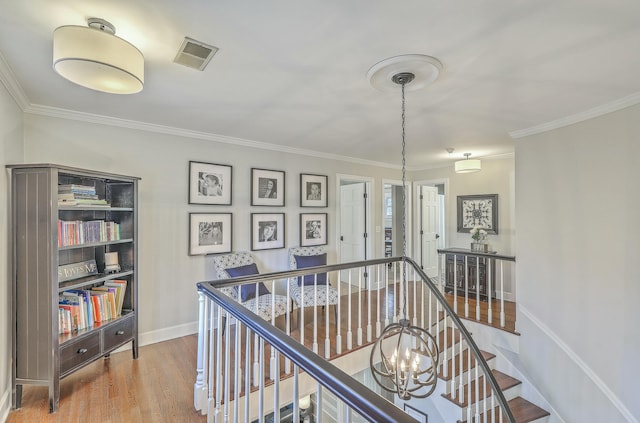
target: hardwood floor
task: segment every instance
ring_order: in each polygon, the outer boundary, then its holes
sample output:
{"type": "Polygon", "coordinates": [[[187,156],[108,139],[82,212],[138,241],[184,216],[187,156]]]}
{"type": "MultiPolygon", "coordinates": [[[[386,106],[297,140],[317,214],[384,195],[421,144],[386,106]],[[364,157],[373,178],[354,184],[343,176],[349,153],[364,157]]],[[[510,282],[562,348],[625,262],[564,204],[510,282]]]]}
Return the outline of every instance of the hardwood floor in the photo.
{"type": "Polygon", "coordinates": [[[61,394],[59,411],[54,414],[48,414],[48,393],[46,387],[25,385],[23,390],[22,408],[11,412],[6,423],[29,422],[58,422],[62,423],[81,422],[120,423],[139,422],[206,422],[206,417],[195,411],[193,404],[193,388],[195,377],[197,334],[141,347],[138,360],[132,360],[130,350],[114,354],[108,359],[101,359],[61,380],[61,394]]]}

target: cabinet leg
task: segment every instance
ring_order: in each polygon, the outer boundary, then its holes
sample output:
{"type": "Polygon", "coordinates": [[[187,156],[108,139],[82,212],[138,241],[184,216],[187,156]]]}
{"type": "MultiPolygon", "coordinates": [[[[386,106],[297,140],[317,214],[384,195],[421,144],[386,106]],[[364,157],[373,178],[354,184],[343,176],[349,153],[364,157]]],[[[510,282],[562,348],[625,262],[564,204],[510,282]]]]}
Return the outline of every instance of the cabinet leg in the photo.
{"type": "Polygon", "coordinates": [[[58,411],[59,406],[60,388],[59,384],[59,380],[55,380],[52,382],[50,382],[49,389],[49,412],[54,413],[58,411]]]}
{"type": "Polygon", "coordinates": [[[137,338],[134,338],[132,341],[132,351],[133,359],[137,359],[138,357],[138,345],[137,338]]]}
{"type": "Polygon", "coordinates": [[[22,390],[22,386],[21,384],[17,384],[14,388],[13,397],[13,404],[12,404],[14,409],[18,409],[21,408],[22,390]]]}

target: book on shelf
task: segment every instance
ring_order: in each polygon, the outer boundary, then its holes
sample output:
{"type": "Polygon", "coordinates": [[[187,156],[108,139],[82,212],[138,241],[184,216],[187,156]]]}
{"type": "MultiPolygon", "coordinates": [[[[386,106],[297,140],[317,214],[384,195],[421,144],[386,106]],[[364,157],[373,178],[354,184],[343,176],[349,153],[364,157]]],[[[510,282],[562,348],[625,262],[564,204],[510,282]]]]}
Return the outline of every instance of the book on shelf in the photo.
{"type": "Polygon", "coordinates": [[[105,305],[106,300],[103,298],[106,297],[106,293],[94,291],[92,289],[91,294],[91,298],[93,305],[94,318],[94,322],[99,323],[107,320],[105,313],[106,306],[105,305]]]}
{"type": "Polygon", "coordinates": [[[72,289],[73,290],[64,291],[61,295],[72,297],[77,296],[82,298],[83,310],[83,314],[85,321],[86,326],[85,327],[89,328],[94,326],[93,311],[93,307],[91,299],[91,295],[88,290],[72,289]]]}
{"type": "Polygon", "coordinates": [[[58,193],[74,193],[94,195],[96,194],[96,190],[95,186],[78,184],[59,184],[58,187],[58,193]]]}
{"type": "Polygon", "coordinates": [[[70,332],[76,332],[79,327],[79,304],[71,304],[67,302],[61,302],[58,307],[68,311],[70,318],[70,332]]]}
{"type": "Polygon", "coordinates": [[[64,334],[71,333],[71,311],[59,306],[58,311],[58,322],[59,334],[64,334]]]}
{"type": "Polygon", "coordinates": [[[115,318],[119,314],[117,313],[116,294],[116,288],[102,285],[104,286],[100,286],[92,288],[92,291],[101,291],[106,293],[106,301],[108,320],[115,318]]]}
{"type": "Polygon", "coordinates": [[[115,222],[106,222],[102,220],[84,221],[68,221],[58,220],[58,246],[70,246],[91,243],[106,242],[120,239],[120,225],[115,222]]]}
{"type": "Polygon", "coordinates": [[[104,286],[111,287],[116,289],[116,312],[119,317],[122,313],[124,299],[126,291],[127,281],[125,280],[120,280],[114,279],[104,283],[104,286]]]}

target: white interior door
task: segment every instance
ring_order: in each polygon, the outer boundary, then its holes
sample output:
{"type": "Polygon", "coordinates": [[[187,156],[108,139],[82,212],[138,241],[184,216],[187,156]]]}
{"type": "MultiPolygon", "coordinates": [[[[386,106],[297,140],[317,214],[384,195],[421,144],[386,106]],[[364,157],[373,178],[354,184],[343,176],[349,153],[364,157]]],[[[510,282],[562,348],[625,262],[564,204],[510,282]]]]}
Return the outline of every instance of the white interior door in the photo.
{"type": "Polygon", "coordinates": [[[340,189],[341,195],[341,210],[340,221],[341,229],[340,242],[341,246],[340,251],[340,262],[342,263],[362,260],[366,260],[365,251],[366,244],[365,231],[366,233],[365,224],[366,218],[365,207],[366,197],[365,199],[366,190],[365,183],[360,182],[347,185],[342,185],[340,189]]]}
{"type": "Polygon", "coordinates": [[[436,187],[422,185],[420,188],[420,257],[422,269],[429,277],[433,277],[437,276],[437,261],[438,257],[437,250],[437,240],[438,236],[437,232],[438,222],[438,191],[436,187]]]}

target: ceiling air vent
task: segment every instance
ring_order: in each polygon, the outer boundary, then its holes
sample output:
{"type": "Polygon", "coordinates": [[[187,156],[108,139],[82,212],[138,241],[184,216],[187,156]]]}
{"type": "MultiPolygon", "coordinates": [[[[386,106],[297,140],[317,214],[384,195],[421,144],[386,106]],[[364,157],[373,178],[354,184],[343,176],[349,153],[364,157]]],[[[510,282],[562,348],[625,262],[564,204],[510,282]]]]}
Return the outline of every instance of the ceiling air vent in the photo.
{"type": "Polygon", "coordinates": [[[218,48],[187,37],[185,37],[173,62],[202,71],[207,65],[218,50],[218,48]]]}

